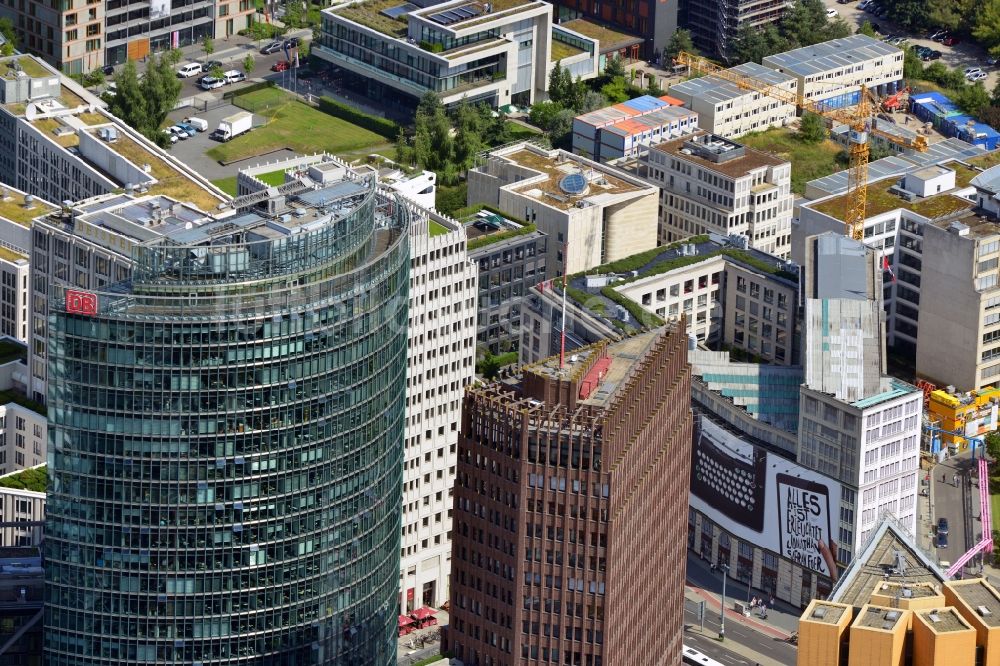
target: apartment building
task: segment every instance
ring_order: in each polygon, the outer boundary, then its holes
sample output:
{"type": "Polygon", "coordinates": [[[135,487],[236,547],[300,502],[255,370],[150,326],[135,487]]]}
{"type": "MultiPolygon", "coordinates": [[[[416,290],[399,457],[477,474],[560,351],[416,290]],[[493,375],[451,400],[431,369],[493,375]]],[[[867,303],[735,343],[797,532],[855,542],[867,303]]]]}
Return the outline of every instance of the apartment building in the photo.
{"type": "Polygon", "coordinates": [[[4,398],[11,401],[0,406],[0,474],[16,471],[45,464],[47,459],[47,416],[42,406],[20,397],[8,390],[4,392],[4,398]]]}
{"type": "Polygon", "coordinates": [[[796,77],[799,102],[809,101],[830,108],[850,107],[858,103],[862,84],[880,97],[892,94],[903,87],[903,51],[895,46],[860,33],[764,57],[760,63],[765,67],[796,77]]]}
{"type": "Polygon", "coordinates": [[[552,5],[536,0],[507,0],[487,2],[460,0],[414,4],[391,0],[362,0],[339,3],[322,11],[322,34],[311,50],[314,55],[344,69],[346,86],[358,88],[371,98],[413,106],[427,92],[436,92],[445,105],[484,102],[496,107],[512,104],[527,106],[544,97],[555,52],[574,75],[587,79],[597,75],[599,43],[578,34],[570,35],[553,30],[552,5]]]}
{"type": "Polygon", "coordinates": [[[684,566],[671,566],[684,559],[684,514],[675,509],[687,503],[691,436],[690,369],[686,361],[687,340],[682,322],[611,344],[603,342],[577,350],[562,364],[557,356],[523,368],[517,375],[471,388],[465,395],[454,503],[455,517],[451,609],[442,647],[467,664],[591,663],[643,666],[679,662],[683,630],[684,566]]]}
{"type": "Polygon", "coordinates": [[[573,152],[601,162],[634,157],[647,150],[650,145],[692,132],[699,124],[698,114],[682,106],[680,100],[667,96],[656,97],[645,95],[637,98],[577,116],[573,123],[573,152]]]}
{"type": "Polygon", "coordinates": [[[491,151],[484,163],[468,172],[468,204],[486,203],[517,219],[534,225],[549,237],[546,274],[552,276],[576,273],[657,247],[657,188],[641,179],[614,168],[563,150],[542,148],[532,143],[522,142],[491,151]]]}
{"type": "MultiPolygon", "coordinates": [[[[6,549],[22,547],[36,547],[41,544],[43,536],[43,522],[45,517],[46,493],[17,488],[0,486],[0,522],[5,523],[0,529],[0,563],[3,558],[2,554],[6,549]]],[[[0,475],[0,477],[9,480],[17,477],[20,472],[12,472],[0,475]]]]}
{"type": "MultiPolygon", "coordinates": [[[[796,324],[798,317],[797,276],[784,261],[748,248],[737,239],[708,236],[662,248],[656,254],[648,253],[642,266],[632,274],[614,273],[614,264],[597,267],[585,275],[571,275],[568,299],[573,306],[567,313],[566,330],[571,333],[568,349],[578,341],[597,339],[611,331],[616,336],[627,335],[662,320],[677,321],[684,316],[689,337],[713,347],[730,347],[751,357],[779,365],[797,364],[796,324]]],[[[534,289],[523,311],[521,362],[533,362],[558,352],[561,342],[560,290],[534,289]]]]}
{"type": "MultiPolygon", "coordinates": [[[[772,127],[783,127],[796,117],[796,107],[759,92],[745,89],[726,79],[717,76],[709,75],[674,84],[669,87],[670,95],[677,98],[698,114],[698,126],[708,133],[730,139],[737,138],[749,132],[766,130],[772,127]]],[[[744,76],[790,92],[796,92],[797,80],[793,76],[776,71],[753,62],[748,62],[729,69],[730,74],[744,76]]]]}
{"type": "Polygon", "coordinates": [[[658,238],[660,245],[694,235],[713,232],[725,235],[745,235],[751,248],[781,257],[789,257],[793,200],[790,163],[774,156],[699,130],[692,135],[655,145],[640,160],[639,174],[660,189],[658,238]]]}
{"type": "Polygon", "coordinates": [[[12,1],[0,4],[0,15],[13,21],[21,50],[36,54],[65,74],[80,74],[109,65],[119,65],[130,59],[139,60],[152,53],[197,44],[206,37],[226,38],[248,27],[257,6],[249,0],[197,0],[179,5],[160,0],[154,0],[138,8],[132,3],[98,0],[72,0],[56,5],[33,0],[16,3],[12,1]]]}
{"type": "Polygon", "coordinates": [[[527,225],[520,226],[499,216],[489,214],[465,225],[469,250],[469,259],[478,266],[478,306],[477,345],[480,351],[487,350],[494,355],[517,350],[521,336],[523,302],[532,286],[546,279],[548,236],[527,225]]]}

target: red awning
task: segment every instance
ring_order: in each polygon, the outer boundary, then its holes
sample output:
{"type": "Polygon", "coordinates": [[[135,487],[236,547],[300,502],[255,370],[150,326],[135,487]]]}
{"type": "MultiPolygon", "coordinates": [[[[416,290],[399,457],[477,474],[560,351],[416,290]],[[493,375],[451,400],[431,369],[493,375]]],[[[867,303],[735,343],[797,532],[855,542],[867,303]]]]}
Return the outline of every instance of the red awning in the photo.
{"type": "Polygon", "coordinates": [[[411,613],[411,617],[417,621],[421,621],[434,616],[437,612],[433,609],[425,606],[415,610],[411,613]]]}
{"type": "Polygon", "coordinates": [[[413,624],[414,620],[407,616],[403,615],[399,615],[398,620],[398,626],[402,627],[411,624],[413,624]]]}

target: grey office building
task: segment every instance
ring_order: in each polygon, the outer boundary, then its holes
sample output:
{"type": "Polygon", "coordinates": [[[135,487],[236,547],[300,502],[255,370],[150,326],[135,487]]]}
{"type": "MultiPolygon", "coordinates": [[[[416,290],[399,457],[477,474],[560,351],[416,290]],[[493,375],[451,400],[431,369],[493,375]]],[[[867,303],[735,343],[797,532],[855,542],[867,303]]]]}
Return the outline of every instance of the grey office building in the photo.
{"type": "Polygon", "coordinates": [[[162,198],[109,195],[54,214],[47,222],[53,233],[92,233],[95,240],[130,238],[131,269],[126,279],[86,292],[56,279],[48,294],[49,488],[45,544],[45,663],[51,666],[117,666],[121,664],[390,666],[396,659],[409,269],[409,209],[367,182],[352,179],[315,191],[294,182],[237,202],[238,214],[196,218],[191,210],[162,198]]]}

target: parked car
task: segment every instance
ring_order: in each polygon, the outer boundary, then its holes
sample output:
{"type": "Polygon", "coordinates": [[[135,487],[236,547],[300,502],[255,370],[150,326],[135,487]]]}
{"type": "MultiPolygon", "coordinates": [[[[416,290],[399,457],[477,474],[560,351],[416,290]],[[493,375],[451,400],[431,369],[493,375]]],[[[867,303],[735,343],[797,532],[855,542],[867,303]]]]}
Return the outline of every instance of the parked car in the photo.
{"type": "Polygon", "coordinates": [[[936,548],[948,548],[948,533],[938,533],[936,539],[936,548]]]}
{"type": "Polygon", "coordinates": [[[938,50],[932,50],[929,55],[924,59],[929,60],[939,60],[942,56],[942,52],[938,50]]]}
{"type": "Polygon", "coordinates": [[[940,37],[942,37],[947,34],[947,30],[943,29],[935,29],[928,34],[927,38],[932,40],[936,40],[940,37]]]}
{"type": "Polygon", "coordinates": [[[858,8],[863,10],[864,9],[874,2],[874,0],[861,0],[861,1],[858,6],[858,8]]]}
{"type": "Polygon", "coordinates": [[[949,534],[949,522],[946,517],[942,517],[938,519],[937,528],[937,534],[949,534]]]}
{"type": "Polygon", "coordinates": [[[113,65],[106,65],[102,70],[103,74],[107,77],[111,76],[113,75],[115,70],[113,65]]]}
{"type": "Polygon", "coordinates": [[[192,127],[201,132],[207,131],[208,127],[208,122],[203,119],[196,117],[184,118],[184,123],[192,127]]]}
{"type": "Polygon", "coordinates": [[[950,35],[943,40],[942,39],[942,44],[946,46],[953,46],[959,44],[960,40],[958,36],[950,35]]]}
{"type": "Polygon", "coordinates": [[[208,61],[202,65],[202,73],[210,73],[213,69],[217,68],[221,69],[223,67],[223,63],[220,61],[208,61]]]}
{"type": "Polygon", "coordinates": [[[873,1],[867,3],[863,8],[866,12],[870,13],[874,13],[874,12],[879,6],[877,2],[873,1]]]}
{"type": "Polygon", "coordinates": [[[229,70],[224,73],[224,79],[225,83],[230,84],[246,81],[247,77],[246,77],[245,73],[235,70],[229,70]]]}
{"type": "Polygon", "coordinates": [[[165,136],[167,136],[171,144],[175,143],[179,140],[177,135],[168,129],[164,129],[163,132],[165,136]]]}
{"type": "Polygon", "coordinates": [[[911,47],[916,55],[922,58],[923,57],[931,52],[931,49],[928,47],[920,45],[915,45],[911,47]]]}
{"type": "Polygon", "coordinates": [[[873,13],[878,17],[885,17],[889,11],[887,6],[881,6],[873,13]]]}
{"type": "Polygon", "coordinates": [[[283,44],[283,48],[293,48],[299,45],[299,37],[292,37],[285,40],[283,44]]]}
{"type": "Polygon", "coordinates": [[[181,78],[187,78],[202,73],[202,65],[198,63],[188,63],[177,68],[177,76],[181,78]]]}
{"type": "Polygon", "coordinates": [[[267,55],[275,53],[282,49],[282,41],[273,41],[262,48],[259,52],[263,55],[267,55]]]}
{"type": "Polygon", "coordinates": [[[189,136],[194,137],[198,132],[198,128],[194,125],[189,123],[183,122],[179,122],[174,126],[178,127],[183,131],[189,136]]]}
{"type": "Polygon", "coordinates": [[[971,82],[975,82],[984,80],[988,78],[988,74],[981,71],[976,73],[969,75],[965,78],[971,82]]]}
{"type": "Polygon", "coordinates": [[[219,88],[226,84],[223,79],[218,79],[214,77],[209,76],[200,83],[200,87],[205,90],[211,90],[219,88]]]}
{"type": "Polygon", "coordinates": [[[288,70],[291,64],[287,61],[278,61],[271,67],[271,71],[278,72],[282,72],[288,70]]]}
{"type": "Polygon", "coordinates": [[[938,42],[943,42],[943,40],[949,37],[949,33],[946,31],[942,32],[938,32],[932,39],[933,41],[938,42]]]}
{"type": "Polygon", "coordinates": [[[995,66],[1000,62],[1000,58],[993,56],[988,56],[984,61],[986,65],[991,66],[995,66]]]}
{"type": "Polygon", "coordinates": [[[963,72],[966,77],[972,74],[978,73],[983,70],[979,67],[967,67],[963,72]]]}
{"type": "Polygon", "coordinates": [[[836,10],[831,8],[826,11],[826,14],[827,18],[837,18],[838,14],[836,10]]]}
{"type": "Polygon", "coordinates": [[[185,140],[189,137],[188,133],[180,127],[176,125],[170,127],[166,130],[171,133],[181,140],[185,140]]]}

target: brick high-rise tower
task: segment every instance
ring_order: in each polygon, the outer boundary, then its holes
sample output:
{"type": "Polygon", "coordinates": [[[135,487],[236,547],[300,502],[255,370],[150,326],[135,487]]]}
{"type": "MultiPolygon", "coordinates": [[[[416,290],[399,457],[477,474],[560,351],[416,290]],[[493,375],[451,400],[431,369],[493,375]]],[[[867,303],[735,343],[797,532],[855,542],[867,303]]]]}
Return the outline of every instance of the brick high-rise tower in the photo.
{"type": "Polygon", "coordinates": [[[683,626],[687,515],[692,428],[686,324],[682,321],[614,344],[600,343],[573,352],[561,370],[558,357],[523,367],[520,374],[469,389],[465,398],[454,498],[450,625],[445,632],[445,647],[470,666],[555,663],[599,666],[679,664],[683,626]]]}

